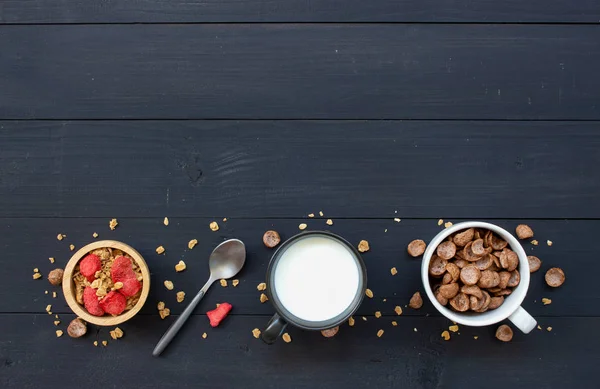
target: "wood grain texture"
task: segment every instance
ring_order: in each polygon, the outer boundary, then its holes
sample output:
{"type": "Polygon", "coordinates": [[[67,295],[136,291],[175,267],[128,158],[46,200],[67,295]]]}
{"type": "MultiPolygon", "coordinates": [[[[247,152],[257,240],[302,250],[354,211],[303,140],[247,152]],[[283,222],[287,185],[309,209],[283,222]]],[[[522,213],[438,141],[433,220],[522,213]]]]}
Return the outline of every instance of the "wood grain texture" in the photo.
{"type": "Polygon", "coordinates": [[[600,165],[600,138],[597,122],[331,121],[124,121],[27,122],[0,122],[0,216],[120,216],[215,216],[266,218],[303,216],[323,208],[332,217],[501,218],[600,218],[600,180],[592,167],[600,165]]]}
{"type": "MultiPolygon", "coordinates": [[[[204,318],[192,317],[162,358],[151,358],[152,347],[174,318],[162,321],[157,317],[137,317],[120,327],[126,334],[116,342],[109,337],[108,328],[93,332],[82,339],[55,338],[52,316],[29,315],[0,315],[3,326],[0,336],[0,383],[5,389],[38,388],[74,388],[102,386],[113,387],[176,388],[186,387],[218,389],[235,387],[254,388],[304,388],[361,387],[421,389],[479,387],[485,376],[485,387],[490,389],[543,387],[560,389],[568,387],[594,388],[596,376],[594,370],[599,358],[600,338],[594,335],[600,323],[600,318],[546,318],[543,325],[553,327],[552,332],[534,330],[530,335],[515,333],[512,343],[501,343],[493,337],[495,327],[477,329],[460,327],[460,335],[453,333],[450,341],[443,341],[440,335],[451,323],[444,318],[400,317],[396,328],[391,325],[390,320],[370,318],[368,322],[358,321],[354,327],[343,326],[335,338],[327,339],[316,333],[305,332],[291,328],[292,343],[279,342],[271,347],[252,337],[251,329],[265,326],[267,318],[259,316],[235,316],[227,318],[219,328],[211,329],[204,318]],[[93,347],[93,340],[109,340],[108,347],[93,347]],[[380,328],[385,330],[383,337],[378,339],[375,334],[380,328]],[[200,337],[203,331],[208,334],[207,340],[200,337]]],[[[75,316],[62,315],[61,329],[75,316]]]]}
{"type": "MultiPolygon", "coordinates": [[[[0,284],[0,295],[12,297],[0,300],[0,312],[44,313],[47,304],[53,304],[52,311],[58,313],[70,313],[62,297],[56,299],[44,294],[44,290],[54,290],[45,278],[51,269],[63,266],[71,255],[69,244],[73,243],[78,248],[92,241],[92,232],[99,232],[99,239],[116,239],[131,245],[143,255],[150,269],[152,285],[146,306],[137,314],[157,316],[156,303],[164,301],[173,314],[180,313],[186,305],[176,303],[176,292],[182,290],[190,300],[209,278],[208,257],[213,248],[225,239],[239,238],[247,245],[247,261],[239,277],[240,285],[223,288],[216,282],[196,310],[196,315],[202,315],[218,303],[226,301],[234,306],[233,314],[251,314],[270,315],[275,312],[270,303],[260,304],[257,285],[265,281],[266,268],[273,252],[262,244],[262,234],[269,229],[276,229],[285,240],[299,232],[298,225],[304,221],[310,230],[329,230],[342,236],[354,245],[363,239],[368,240],[372,249],[363,255],[368,274],[368,286],[374,293],[374,299],[366,298],[356,315],[373,315],[375,311],[381,311],[383,315],[396,317],[394,306],[400,305],[408,316],[441,316],[428,301],[417,311],[406,307],[414,292],[421,291],[423,299],[428,300],[421,286],[420,271],[421,261],[407,255],[406,246],[412,239],[421,238],[428,242],[441,228],[434,219],[393,221],[391,216],[386,219],[333,219],[334,225],[326,226],[325,219],[228,219],[227,223],[218,219],[220,230],[213,233],[208,226],[212,219],[170,217],[170,226],[164,227],[162,218],[120,218],[116,231],[108,230],[108,218],[91,219],[87,218],[52,219],[40,218],[1,219],[4,232],[0,237],[0,245],[3,249],[3,268],[6,273],[15,275],[0,284]],[[188,267],[183,273],[177,273],[173,267],[182,259],[188,267]],[[38,267],[45,279],[32,281],[32,269],[38,267]],[[175,288],[170,292],[162,285],[165,280],[173,281],[175,288]],[[190,239],[198,239],[198,244],[191,252],[187,246],[190,239]],[[167,250],[163,256],[154,251],[160,244],[167,250]],[[58,232],[68,235],[62,242],[55,239],[58,232]],[[390,270],[395,266],[399,274],[392,276],[390,270]],[[50,264],[47,257],[56,257],[56,263],[50,264]]],[[[552,316],[600,316],[600,307],[596,303],[600,296],[593,272],[585,271],[596,267],[596,248],[592,243],[600,231],[600,221],[493,220],[496,224],[512,232],[519,223],[527,223],[533,228],[540,245],[522,244],[529,255],[537,255],[543,262],[541,270],[532,274],[530,288],[523,305],[536,319],[552,316]],[[562,287],[553,290],[544,283],[545,270],[558,266],[564,270],[567,280],[562,287]],[[544,297],[552,299],[552,305],[543,306],[540,300],[544,297]],[[548,239],[554,241],[551,248],[545,244],[548,239]]]]}
{"type": "Polygon", "coordinates": [[[390,24],[230,24],[226,25],[137,25],[10,26],[0,36],[0,119],[91,119],[126,118],[313,119],[600,119],[600,81],[596,69],[600,68],[600,29],[593,25],[570,26],[506,25],[390,24]]]}
{"type": "Polygon", "coordinates": [[[353,0],[322,0],[318,1],[286,0],[277,1],[269,0],[170,0],[138,0],[134,2],[122,0],[103,1],[85,0],[3,0],[0,4],[0,23],[129,23],[220,22],[487,22],[580,22],[595,23],[600,20],[600,5],[592,0],[580,0],[572,3],[556,0],[543,1],[537,0],[508,0],[501,2],[490,0],[479,0],[475,2],[466,0],[373,0],[369,1],[353,0]]]}

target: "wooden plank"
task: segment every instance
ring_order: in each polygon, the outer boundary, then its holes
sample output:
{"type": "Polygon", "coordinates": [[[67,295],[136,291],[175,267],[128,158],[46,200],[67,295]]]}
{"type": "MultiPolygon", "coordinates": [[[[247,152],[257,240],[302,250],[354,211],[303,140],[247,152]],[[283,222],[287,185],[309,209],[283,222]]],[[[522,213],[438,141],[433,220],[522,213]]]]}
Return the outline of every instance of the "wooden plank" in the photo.
{"type": "Polygon", "coordinates": [[[166,2],[161,0],[146,0],[133,3],[121,0],[99,3],[88,0],[3,0],[0,6],[0,23],[123,23],[224,22],[487,22],[543,22],[579,22],[596,23],[600,18],[600,6],[594,0],[581,0],[571,4],[556,0],[542,1],[530,0],[526,1],[508,0],[501,2],[490,0],[479,0],[475,2],[464,0],[425,0],[421,1],[405,0],[372,0],[367,2],[358,0],[322,0],[315,2],[296,0],[273,1],[269,0],[249,1],[219,0],[174,0],[166,2]]]}
{"type": "MultiPolygon", "coordinates": [[[[451,323],[443,318],[399,317],[397,327],[392,327],[389,321],[371,319],[367,323],[359,322],[352,328],[344,325],[335,338],[327,339],[316,333],[303,332],[294,328],[288,329],[293,339],[289,345],[281,341],[271,346],[253,338],[251,329],[265,326],[267,318],[260,316],[239,316],[228,318],[218,329],[211,329],[205,319],[193,317],[161,358],[151,358],[151,350],[173,318],[161,322],[159,318],[136,318],[120,327],[124,329],[125,336],[116,342],[109,338],[107,327],[80,339],[70,339],[66,334],[57,339],[54,333],[53,318],[46,315],[0,315],[3,325],[0,335],[0,359],[3,363],[0,373],[0,381],[5,389],[30,387],[43,388],[71,388],[94,387],[100,382],[109,387],[180,388],[193,384],[193,388],[340,388],[357,387],[398,388],[441,388],[476,387],[486,381],[485,388],[532,388],[594,387],[596,380],[594,369],[600,354],[600,338],[594,335],[600,323],[600,318],[547,318],[543,325],[553,327],[552,332],[534,330],[530,335],[516,333],[511,344],[500,343],[493,336],[495,327],[477,329],[463,327],[446,342],[439,336],[451,323]],[[106,347],[93,347],[92,342],[97,339],[110,341],[106,347]],[[384,329],[383,338],[376,338],[377,329],[384,329]],[[203,331],[208,334],[207,340],[200,337],[203,331]]],[[[64,329],[72,315],[63,315],[60,328],[64,329]]]]}
{"type": "Polygon", "coordinates": [[[600,67],[600,30],[593,25],[573,26],[446,24],[300,24],[222,25],[140,25],[10,26],[0,36],[0,91],[0,118],[7,119],[96,119],[121,118],[318,119],[600,119],[600,78],[596,70],[600,67]]]}
{"type": "MultiPolygon", "coordinates": [[[[370,242],[371,250],[363,255],[368,271],[368,285],[376,297],[364,301],[357,315],[373,315],[376,310],[393,317],[396,304],[402,306],[406,315],[439,315],[428,301],[418,312],[405,306],[415,291],[423,291],[420,278],[421,261],[408,256],[406,246],[412,240],[418,238],[428,241],[444,227],[437,226],[437,219],[393,221],[391,216],[387,219],[333,219],[334,225],[327,226],[324,219],[228,219],[227,223],[218,219],[221,229],[213,233],[208,226],[213,219],[185,218],[171,217],[169,227],[162,225],[163,218],[119,218],[119,226],[114,232],[108,229],[109,218],[82,218],[52,219],[38,218],[2,219],[3,233],[0,237],[0,245],[3,249],[1,261],[5,274],[15,275],[0,283],[0,295],[12,297],[0,300],[0,312],[44,313],[47,304],[52,304],[52,312],[61,313],[70,312],[62,297],[55,299],[43,292],[55,290],[46,280],[31,280],[32,268],[38,268],[45,277],[52,268],[64,266],[71,255],[69,244],[73,243],[78,248],[93,240],[92,233],[99,232],[99,239],[117,239],[132,245],[145,257],[152,274],[152,285],[148,302],[142,312],[157,317],[156,303],[163,300],[174,314],[181,312],[184,305],[176,303],[175,292],[184,290],[189,298],[200,289],[209,275],[207,259],[214,246],[227,238],[240,238],[247,246],[247,263],[239,276],[240,286],[224,288],[215,283],[196,313],[202,315],[216,304],[226,300],[235,306],[233,314],[254,314],[269,315],[274,312],[270,303],[261,304],[256,286],[265,280],[265,273],[272,251],[263,246],[262,235],[267,229],[276,229],[285,240],[299,232],[298,225],[306,221],[309,230],[329,230],[342,236],[355,245],[364,238],[370,242]],[[175,273],[174,266],[181,258],[187,263],[187,271],[175,273]],[[168,292],[163,285],[164,280],[174,281],[175,289],[168,292]],[[198,239],[198,246],[191,251],[186,247],[190,239],[198,239]],[[167,254],[157,255],[154,249],[160,245],[164,246],[167,254]],[[55,238],[58,233],[65,233],[68,237],[61,242],[55,238]],[[390,272],[391,267],[396,267],[399,273],[393,277],[390,272]],[[47,257],[56,257],[56,264],[50,264],[47,257]]],[[[600,316],[600,307],[596,303],[600,296],[600,291],[581,269],[594,269],[596,261],[595,248],[591,243],[600,232],[600,221],[497,220],[493,222],[512,231],[520,223],[527,223],[533,228],[541,245],[535,247],[528,243],[524,244],[525,250],[543,260],[542,270],[533,274],[529,292],[524,304],[525,309],[538,318],[550,316],[600,316]],[[567,275],[567,282],[560,289],[552,289],[544,284],[544,271],[555,266],[561,267],[567,275]],[[551,305],[543,306],[540,301],[544,296],[553,300],[551,305]],[[549,239],[555,242],[551,248],[544,243],[549,239]]]]}
{"type": "Polygon", "coordinates": [[[332,217],[382,217],[527,218],[600,218],[600,179],[591,167],[600,165],[600,139],[597,122],[333,121],[109,121],[48,122],[27,121],[23,122],[0,122],[0,216],[164,216],[299,217],[322,208],[332,217]]]}

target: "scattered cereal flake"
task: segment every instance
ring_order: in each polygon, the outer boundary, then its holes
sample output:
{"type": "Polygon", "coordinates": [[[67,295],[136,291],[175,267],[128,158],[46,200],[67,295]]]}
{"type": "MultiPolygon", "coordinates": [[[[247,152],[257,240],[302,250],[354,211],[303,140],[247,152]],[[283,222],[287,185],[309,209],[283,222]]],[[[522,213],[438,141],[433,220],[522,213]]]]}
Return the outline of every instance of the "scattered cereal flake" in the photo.
{"type": "Polygon", "coordinates": [[[220,285],[223,287],[227,287],[228,285],[227,280],[223,279],[220,280],[220,285]]]}
{"type": "Polygon", "coordinates": [[[119,327],[116,327],[115,329],[109,332],[110,335],[113,340],[116,340],[122,337],[124,333],[123,332],[119,327]]]}
{"type": "Polygon", "coordinates": [[[377,337],[381,338],[383,336],[384,332],[383,328],[382,330],[381,328],[379,331],[378,329],[377,336],[377,337]]]}
{"type": "Polygon", "coordinates": [[[313,218],[315,216],[314,213],[312,213],[308,214],[309,219],[310,218],[313,218]]]}
{"type": "Polygon", "coordinates": [[[380,318],[382,315],[380,311],[376,311],[375,313],[375,317],[378,318],[380,318]]]}
{"type": "Polygon", "coordinates": [[[287,343],[293,342],[292,341],[292,339],[290,335],[287,332],[282,335],[282,339],[287,343]]]}
{"type": "Polygon", "coordinates": [[[205,339],[207,338],[207,334],[205,331],[202,335],[202,338],[205,339]]]}
{"type": "Polygon", "coordinates": [[[34,273],[32,277],[33,277],[34,280],[39,279],[43,276],[39,273],[34,273]]]}
{"type": "Polygon", "coordinates": [[[552,300],[548,298],[542,298],[542,302],[544,305],[548,305],[552,303],[552,300]]]}
{"type": "Polygon", "coordinates": [[[478,338],[478,336],[473,336],[473,337],[476,341],[478,338]]]}
{"type": "Polygon", "coordinates": [[[446,330],[441,333],[441,337],[446,341],[450,340],[450,333],[446,330]]]}
{"type": "Polygon", "coordinates": [[[38,268],[34,268],[33,271],[35,273],[39,272],[39,269],[38,268]]]}
{"type": "Polygon", "coordinates": [[[99,236],[97,232],[95,232],[91,235],[95,238],[97,238],[99,236]]]}
{"type": "Polygon", "coordinates": [[[57,237],[58,240],[61,241],[67,236],[63,234],[58,234],[57,237]]]}
{"type": "Polygon", "coordinates": [[[109,227],[111,230],[115,230],[116,226],[117,228],[118,222],[116,218],[113,218],[109,223],[109,227]]]}
{"type": "Polygon", "coordinates": [[[267,294],[261,293],[260,298],[260,302],[263,303],[267,301],[268,301],[268,297],[265,295],[267,294]]]}
{"type": "Polygon", "coordinates": [[[163,254],[165,252],[165,248],[161,245],[156,248],[156,253],[159,254],[163,254]]]}
{"type": "Polygon", "coordinates": [[[373,298],[373,296],[374,296],[372,291],[371,290],[367,288],[365,292],[365,293],[368,298],[373,298]]]}
{"type": "Polygon", "coordinates": [[[188,242],[188,247],[190,250],[194,248],[197,245],[198,241],[197,239],[193,239],[188,242]]]}
{"type": "Polygon", "coordinates": [[[234,279],[233,281],[232,279],[232,283],[233,287],[237,287],[238,284],[239,286],[239,281],[238,279],[234,279]]]}
{"type": "Polygon", "coordinates": [[[175,265],[175,269],[177,272],[181,272],[185,270],[186,269],[186,265],[184,261],[182,260],[180,260],[178,264],[175,265]]]}
{"type": "Polygon", "coordinates": [[[227,222],[228,219],[225,217],[221,220],[224,222],[227,222]]]}
{"type": "Polygon", "coordinates": [[[169,221],[168,217],[165,217],[163,221],[163,223],[166,227],[167,226],[169,225],[169,221]]]}
{"type": "Polygon", "coordinates": [[[394,310],[397,315],[401,315],[402,313],[402,308],[400,306],[396,306],[394,309],[394,310]]]}
{"type": "Polygon", "coordinates": [[[443,219],[439,219],[437,224],[439,225],[437,226],[441,226],[444,222],[443,219]]]}
{"type": "Polygon", "coordinates": [[[397,222],[401,222],[401,219],[399,218],[394,218],[394,221],[397,222]]]}
{"type": "Polygon", "coordinates": [[[168,280],[165,280],[164,282],[164,286],[169,290],[173,290],[174,286],[173,282],[168,280]]]}
{"type": "Polygon", "coordinates": [[[352,317],[351,316],[348,320],[349,326],[352,326],[350,327],[354,326],[355,322],[354,318],[352,317]]]}
{"type": "Polygon", "coordinates": [[[326,224],[329,225],[333,225],[333,220],[331,219],[327,219],[326,224]]]}
{"type": "Polygon", "coordinates": [[[48,304],[46,308],[46,312],[50,312],[52,308],[52,305],[48,304]]]}
{"type": "Polygon", "coordinates": [[[414,332],[418,332],[417,328],[416,327],[412,330],[414,330],[414,332]]]}
{"type": "Polygon", "coordinates": [[[61,330],[56,330],[56,337],[61,337],[63,335],[63,331],[61,330]]]}
{"type": "Polygon", "coordinates": [[[49,293],[46,289],[44,293],[47,294],[49,293]]]}
{"type": "Polygon", "coordinates": [[[185,292],[181,291],[178,291],[176,295],[177,302],[180,303],[184,301],[185,296],[185,292]]]}
{"type": "Polygon", "coordinates": [[[532,245],[536,246],[540,243],[536,240],[532,240],[531,243],[532,245]]]}
{"type": "Polygon", "coordinates": [[[539,325],[537,325],[537,329],[540,330],[542,330],[542,327],[539,325]]]}
{"type": "Polygon", "coordinates": [[[397,322],[395,321],[393,321],[391,322],[392,326],[397,326],[397,322]]]}
{"type": "Polygon", "coordinates": [[[261,331],[257,328],[253,329],[252,332],[253,336],[257,339],[260,337],[261,331]]]}
{"type": "Polygon", "coordinates": [[[57,297],[57,294],[54,290],[52,293],[52,297],[55,298],[57,297]]]}
{"type": "Polygon", "coordinates": [[[453,326],[449,326],[449,330],[456,333],[457,331],[458,333],[459,327],[458,325],[451,325],[453,326]]]}
{"type": "Polygon", "coordinates": [[[104,347],[106,347],[108,345],[108,341],[105,340],[101,342],[104,347]]]}
{"type": "Polygon", "coordinates": [[[57,314],[55,314],[55,318],[58,319],[59,319],[59,315],[57,314]]]}
{"type": "Polygon", "coordinates": [[[165,303],[161,301],[159,301],[157,305],[157,307],[159,311],[165,309],[165,303]]]}
{"type": "Polygon", "coordinates": [[[393,274],[393,276],[397,274],[398,272],[396,268],[397,267],[392,267],[390,270],[392,276],[393,274]]]}
{"type": "Polygon", "coordinates": [[[548,327],[547,328],[548,333],[549,332],[552,331],[552,327],[550,326],[548,327]]]}
{"type": "Polygon", "coordinates": [[[323,211],[319,211],[319,214],[322,218],[324,215],[323,211]]]}
{"type": "Polygon", "coordinates": [[[266,283],[263,282],[263,283],[258,284],[257,289],[257,290],[262,291],[266,290],[266,283]]]}
{"type": "Polygon", "coordinates": [[[215,221],[214,221],[209,224],[209,228],[213,231],[217,231],[219,230],[219,226],[217,222],[215,221]]]}
{"type": "Polygon", "coordinates": [[[49,259],[50,263],[54,263],[55,262],[55,258],[53,257],[49,257],[49,259]]]}
{"type": "Polygon", "coordinates": [[[452,226],[454,224],[451,222],[446,222],[444,225],[445,228],[448,228],[452,226]]]}
{"type": "Polygon", "coordinates": [[[369,243],[369,242],[365,240],[361,240],[358,245],[358,251],[362,253],[362,252],[366,252],[370,250],[369,243]]]}
{"type": "Polygon", "coordinates": [[[98,345],[98,341],[94,341],[93,343],[96,348],[98,345]]]}
{"type": "Polygon", "coordinates": [[[367,321],[367,318],[364,316],[362,316],[362,320],[365,321],[367,321]]]}
{"type": "Polygon", "coordinates": [[[554,243],[550,240],[547,240],[547,244],[548,246],[552,246],[553,244],[554,243]]]}
{"type": "Polygon", "coordinates": [[[72,251],[76,248],[75,247],[73,244],[70,244],[69,248],[70,246],[70,251],[72,251]]]}
{"type": "Polygon", "coordinates": [[[301,223],[298,228],[301,230],[303,230],[307,228],[307,224],[305,223],[301,223]]]}
{"type": "Polygon", "coordinates": [[[122,288],[123,286],[123,282],[115,282],[113,286],[114,290],[118,290],[122,288]]]}
{"type": "Polygon", "coordinates": [[[57,321],[54,321],[54,325],[57,326],[61,323],[59,320],[55,320],[57,321]]]}
{"type": "Polygon", "coordinates": [[[160,314],[161,319],[164,319],[170,315],[170,309],[168,308],[164,308],[164,309],[159,311],[159,316],[160,314]]]}

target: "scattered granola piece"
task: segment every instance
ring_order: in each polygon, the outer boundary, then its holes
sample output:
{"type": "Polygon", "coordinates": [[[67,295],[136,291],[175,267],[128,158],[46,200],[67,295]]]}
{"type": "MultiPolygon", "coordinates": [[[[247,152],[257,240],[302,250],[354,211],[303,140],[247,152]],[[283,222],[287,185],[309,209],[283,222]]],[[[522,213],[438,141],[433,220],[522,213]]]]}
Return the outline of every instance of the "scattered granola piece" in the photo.
{"type": "Polygon", "coordinates": [[[391,322],[392,326],[397,326],[397,322],[395,321],[393,321],[391,322]]]}
{"type": "Polygon", "coordinates": [[[227,287],[228,285],[227,280],[223,279],[220,280],[220,285],[223,287],[227,287]]]}
{"type": "Polygon", "coordinates": [[[56,337],[61,337],[63,335],[63,331],[61,330],[56,330],[56,337]]]}
{"type": "Polygon", "coordinates": [[[75,319],[71,321],[67,328],[67,332],[69,336],[73,338],[77,338],[81,337],[87,333],[87,323],[81,319],[79,318],[75,318],[75,319]]]}
{"type": "Polygon", "coordinates": [[[452,226],[454,224],[451,222],[446,222],[444,225],[445,228],[448,228],[452,226]]]}
{"type": "Polygon", "coordinates": [[[537,325],[537,329],[540,330],[542,330],[542,327],[539,325],[537,325]]]}
{"type": "Polygon", "coordinates": [[[446,330],[441,333],[441,337],[446,341],[450,340],[450,333],[446,330]]]}
{"type": "Polygon", "coordinates": [[[362,253],[370,250],[369,243],[369,242],[365,240],[361,240],[358,245],[358,251],[362,253]]]}
{"type": "Polygon", "coordinates": [[[51,314],[52,305],[48,304],[50,305],[47,305],[46,309],[46,313],[47,312],[51,314]]]}
{"type": "Polygon", "coordinates": [[[267,294],[261,293],[260,298],[260,302],[263,303],[267,301],[268,301],[268,297],[265,295],[267,294]]]}
{"type": "Polygon", "coordinates": [[[164,282],[164,286],[169,290],[173,290],[174,286],[173,282],[168,280],[165,280],[164,282]]]}
{"type": "Polygon", "coordinates": [[[46,294],[48,294],[48,291],[46,290],[43,292],[46,294]]]}
{"type": "Polygon", "coordinates": [[[165,309],[165,303],[161,301],[159,301],[157,305],[157,308],[159,311],[165,309]]]}
{"type": "Polygon", "coordinates": [[[39,273],[34,273],[32,277],[34,280],[39,279],[43,276],[39,273]]]}
{"type": "Polygon", "coordinates": [[[299,229],[302,230],[303,230],[307,228],[307,224],[306,223],[303,223],[299,224],[299,229]]]}
{"type": "Polygon", "coordinates": [[[217,222],[215,221],[214,221],[209,224],[209,228],[213,231],[217,231],[219,230],[219,226],[217,222]]]}
{"type": "Polygon", "coordinates": [[[264,283],[261,283],[257,285],[257,289],[258,291],[262,291],[266,290],[266,283],[262,282],[264,283]]]}
{"type": "Polygon", "coordinates": [[[383,336],[384,332],[383,328],[382,330],[381,328],[379,331],[378,329],[377,336],[377,337],[381,338],[383,336]]]}
{"type": "Polygon", "coordinates": [[[49,257],[49,259],[50,263],[54,263],[55,262],[55,258],[53,257],[49,257]]]}
{"type": "Polygon", "coordinates": [[[39,269],[38,268],[34,268],[33,271],[34,272],[39,272],[39,269]]]}
{"type": "Polygon", "coordinates": [[[392,276],[393,274],[393,276],[396,275],[398,273],[396,267],[392,267],[390,270],[392,276]]]}
{"type": "Polygon", "coordinates": [[[232,283],[233,287],[237,287],[238,284],[239,286],[239,281],[238,279],[234,279],[233,281],[232,279],[232,283]]]}
{"type": "Polygon", "coordinates": [[[163,254],[165,252],[165,248],[161,245],[156,248],[156,253],[159,254],[163,254]]]}
{"type": "Polygon", "coordinates": [[[202,335],[202,338],[205,339],[207,338],[207,334],[205,331],[202,335]]]}
{"type": "Polygon", "coordinates": [[[92,234],[93,238],[97,238],[99,236],[97,232],[95,232],[92,234]]]}
{"type": "Polygon", "coordinates": [[[116,226],[117,228],[118,222],[116,218],[113,218],[109,223],[109,227],[111,230],[115,230],[116,226]]]}
{"type": "Polygon", "coordinates": [[[550,332],[552,331],[552,327],[550,325],[548,328],[547,326],[547,331],[550,332]]]}
{"type": "Polygon", "coordinates": [[[273,248],[277,246],[280,242],[281,240],[280,236],[278,232],[273,230],[269,230],[264,233],[263,238],[263,242],[265,246],[269,248],[273,248]]]}
{"type": "Polygon", "coordinates": [[[422,307],[423,303],[422,297],[421,296],[419,291],[415,292],[411,298],[408,306],[414,309],[418,309],[422,307]]]}
{"type": "Polygon", "coordinates": [[[401,307],[400,306],[396,306],[394,309],[394,310],[397,315],[401,315],[403,312],[401,307]]]}
{"type": "Polygon", "coordinates": [[[178,293],[177,291],[176,298],[177,302],[180,303],[184,301],[185,296],[185,292],[181,291],[179,291],[178,293]]]}
{"type": "Polygon", "coordinates": [[[224,222],[227,222],[228,219],[225,217],[221,220],[224,222]]]}
{"type": "Polygon", "coordinates": [[[534,232],[533,231],[529,226],[524,224],[521,224],[516,227],[516,234],[519,239],[528,239],[533,237],[534,236],[534,232]]]}
{"type": "Polygon", "coordinates": [[[362,320],[366,322],[367,320],[368,319],[364,316],[362,316],[362,320]]]}
{"type": "Polygon", "coordinates": [[[292,340],[291,336],[290,336],[287,332],[282,335],[282,339],[287,343],[290,343],[292,340]]]}
{"type": "Polygon", "coordinates": [[[166,227],[167,226],[169,225],[169,221],[168,217],[165,217],[163,221],[163,223],[166,227]]]}
{"type": "Polygon", "coordinates": [[[55,298],[57,297],[57,294],[54,290],[52,293],[52,297],[55,298]]]}
{"type": "Polygon", "coordinates": [[[473,336],[473,337],[476,341],[478,338],[478,336],[473,336]]]}
{"type": "Polygon", "coordinates": [[[61,284],[62,282],[63,277],[64,273],[63,269],[58,268],[53,270],[48,274],[48,280],[52,285],[57,286],[61,284]]]}
{"type": "Polygon", "coordinates": [[[418,332],[418,329],[416,327],[412,330],[414,330],[414,332],[418,332]]]}
{"type": "Polygon", "coordinates": [[[417,257],[423,254],[425,250],[427,245],[426,244],[423,240],[419,239],[414,239],[416,240],[411,241],[408,246],[407,249],[408,253],[413,257],[417,257]]]}
{"type": "Polygon", "coordinates": [[[565,275],[563,270],[559,268],[555,267],[548,270],[545,275],[545,280],[548,285],[552,287],[558,287],[562,285],[565,281],[565,275]]]}
{"type": "Polygon", "coordinates": [[[319,214],[322,218],[324,215],[323,211],[319,211],[319,214]]]}
{"type": "Polygon", "coordinates": [[[109,332],[111,337],[115,340],[119,339],[120,338],[124,335],[123,331],[118,327],[115,328],[115,329],[109,332]]]}
{"type": "Polygon", "coordinates": [[[498,339],[504,342],[509,342],[511,341],[513,336],[513,332],[511,328],[507,325],[502,325],[498,327],[498,328],[495,335],[497,339],[498,339]]]}
{"type": "Polygon", "coordinates": [[[322,330],[321,333],[324,337],[329,338],[333,337],[337,334],[339,330],[339,326],[334,327],[329,329],[322,330]]]}
{"type": "Polygon", "coordinates": [[[354,326],[355,322],[355,319],[352,317],[351,316],[348,320],[349,326],[352,326],[350,327],[354,326]]]}
{"type": "Polygon", "coordinates": [[[257,328],[253,329],[252,332],[253,336],[257,339],[260,337],[261,331],[257,328]]]}
{"type": "Polygon", "coordinates": [[[376,311],[375,313],[375,317],[378,318],[380,318],[382,315],[380,311],[376,311]]]}
{"type": "Polygon", "coordinates": [[[540,243],[536,240],[532,240],[530,243],[535,246],[536,246],[540,243]]]}
{"type": "Polygon", "coordinates": [[[374,294],[373,293],[370,289],[367,288],[365,291],[366,296],[369,298],[373,298],[374,294]]]}
{"type": "Polygon", "coordinates": [[[314,216],[314,213],[311,213],[309,214],[308,215],[309,218],[314,218],[315,214],[314,216]]]}
{"type": "Polygon", "coordinates": [[[59,320],[55,320],[54,323],[55,326],[57,326],[62,322],[59,320]]]}
{"type": "Polygon", "coordinates": [[[547,244],[548,246],[552,246],[553,244],[554,243],[550,240],[547,240],[547,244]]]}
{"type": "Polygon", "coordinates": [[[94,341],[93,343],[96,348],[98,345],[98,341],[94,341]]]}
{"type": "Polygon", "coordinates": [[[104,347],[106,347],[108,345],[108,341],[105,340],[101,342],[104,347]]]}
{"type": "Polygon", "coordinates": [[[175,265],[175,268],[176,272],[181,272],[185,270],[186,269],[186,265],[184,261],[182,260],[180,260],[178,264],[175,265]]]}
{"type": "Polygon", "coordinates": [[[67,236],[63,234],[58,234],[57,237],[58,240],[61,241],[67,236]]]}
{"type": "Polygon", "coordinates": [[[441,226],[444,222],[443,219],[439,219],[437,223],[439,225],[437,226],[441,226]]]}
{"type": "Polygon", "coordinates": [[[72,251],[76,248],[75,247],[73,244],[70,244],[69,248],[70,246],[70,251],[72,251]]]}
{"type": "Polygon", "coordinates": [[[164,308],[164,309],[159,311],[159,316],[160,314],[161,319],[164,319],[170,315],[170,309],[168,308],[164,308]]]}
{"type": "Polygon", "coordinates": [[[548,305],[552,303],[552,300],[548,298],[542,298],[542,300],[541,300],[543,304],[544,305],[548,305]]]}
{"type": "Polygon", "coordinates": [[[458,332],[459,328],[459,326],[457,325],[451,325],[453,326],[449,326],[449,330],[453,332],[458,332]]]}
{"type": "Polygon", "coordinates": [[[401,219],[399,218],[394,218],[394,221],[397,222],[401,222],[401,219]]]}
{"type": "Polygon", "coordinates": [[[333,220],[331,219],[327,219],[326,224],[331,226],[332,224],[333,226],[333,220]]]}

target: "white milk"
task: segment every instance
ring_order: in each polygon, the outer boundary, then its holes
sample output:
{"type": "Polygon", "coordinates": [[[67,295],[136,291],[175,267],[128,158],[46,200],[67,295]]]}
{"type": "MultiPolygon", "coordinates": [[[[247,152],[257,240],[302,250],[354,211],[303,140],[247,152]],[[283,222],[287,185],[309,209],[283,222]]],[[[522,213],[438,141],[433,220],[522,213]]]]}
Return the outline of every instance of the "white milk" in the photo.
{"type": "Polygon", "coordinates": [[[350,306],[356,295],[359,284],[359,266],[349,248],[335,240],[320,236],[309,236],[298,241],[289,246],[277,263],[274,273],[274,289],[281,302],[293,315],[308,321],[321,321],[333,318],[340,314],[350,306]]]}

